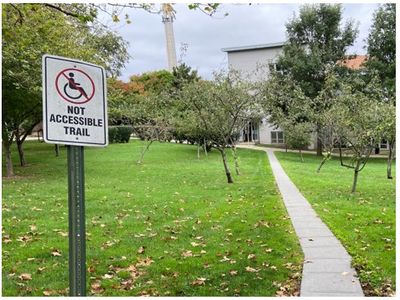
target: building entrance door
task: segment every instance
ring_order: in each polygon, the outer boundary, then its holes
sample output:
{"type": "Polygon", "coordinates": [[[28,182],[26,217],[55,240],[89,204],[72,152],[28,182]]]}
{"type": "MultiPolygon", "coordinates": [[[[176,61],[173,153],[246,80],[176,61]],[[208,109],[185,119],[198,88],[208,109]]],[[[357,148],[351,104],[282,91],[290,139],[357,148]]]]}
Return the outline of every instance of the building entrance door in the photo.
{"type": "Polygon", "coordinates": [[[243,142],[258,142],[258,124],[257,124],[253,122],[249,122],[244,128],[242,132],[242,138],[243,142]]]}

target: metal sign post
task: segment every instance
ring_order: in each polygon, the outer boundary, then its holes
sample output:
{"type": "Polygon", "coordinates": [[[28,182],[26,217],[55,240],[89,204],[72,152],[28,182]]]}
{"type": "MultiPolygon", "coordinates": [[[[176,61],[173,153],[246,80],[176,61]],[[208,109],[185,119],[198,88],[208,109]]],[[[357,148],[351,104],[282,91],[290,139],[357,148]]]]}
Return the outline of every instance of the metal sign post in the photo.
{"type": "Polygon", "coordinates": [[[70,296],[86,296],[86,259],[85,228],[85,205],[84,172],[84,146],[67,146],[68,172],[68,196],[69,218],[69,276],[70,296]]]}
{"type": "Polygon", "coordinates": [[[43,74],[43,133],[45,142],[50,143],[67,145],[68,173],[68,197],[69,219],[69,276],[70,296],[86,296],[86,252],[85,229],[85,200],[84,177],[84,146],[91,146],[104,147],[108,145],[107,107],[105,70],[101,67],[90,63],[67,58],[49,55],[44,55],[42,60],[43,74]]]}

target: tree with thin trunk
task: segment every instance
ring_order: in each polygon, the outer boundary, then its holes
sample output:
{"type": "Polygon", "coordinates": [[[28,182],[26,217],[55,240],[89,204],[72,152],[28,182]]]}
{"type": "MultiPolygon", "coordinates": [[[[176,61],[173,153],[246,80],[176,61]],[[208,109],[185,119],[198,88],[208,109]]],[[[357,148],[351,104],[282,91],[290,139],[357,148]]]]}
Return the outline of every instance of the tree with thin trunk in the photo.
{"type": "MultiPolygon", "coordinates": [[[[224,168],[228,183],[233,183],[233,177],[230,170],[226,153],[226,149],[232,148],[232,142],[236,140],[245,124],[251,120],[254,115],[260,113],[260,107],[258,107],[255,94],[251,92],[254,88],[248,80],[243,79],[238,72],[233,71],[227,74],[222,72],[214,75],[214,81],[201,81],[188,84],[182,90],[179,96],[179,100],[186,108],[186,112],[185,116],[190,124],[194,124],[192,127],[199,129],[207,136],[207,141],[211,143],[212,147],[216,149],[220,152],[224,168]]],[[[239,170],[237,163],[237,170],[239,170]]]]}
{"type": "Polygon", "coordinates": [[[382,102],[377,101],[381,96],[381,89],[376,79],[367,84],[360,90],[354,89],[354,85],[347,82],[340,83],[340,90],[337,91],[337,98],[334,105],[331,108],[331,112],[336,118],[335,131],[339,138],[340,156],[341,166],[354,169],[353,183],[351,192],[355,193],[359,174],[365,167],[375,146],[382,139],[382,131],[381,127],[384,123],[385,110],[382,102]],[[342,149],[343,145],[347,149],[342,149]]]}
{"type": "MultiPolygon", "coordinates": [[[[322,151],[323,158],[320,163],[317,169],[318,174],[327,161],[328,162],[332,157],[333,152],[336,146],[340,144],[340,139],[336,131],[337,127],[337,118],[335,110],[328,109],[322,112],[313,117],[320,125],[320,129],[319,136],[317,137],[321,144],[323,152],[322,151]]],[[[318,98],[317,102],[323,102],[330,103],[330,108],[334,105],[337,98],[337,93],[339,89],[338,82],[338,77],[331,71],[327,76],[323,89],[320,92],[317,97],[318,98]]]]}
{"type": "Polygon", "coordinates": [[[378,130],[380,131],[381,139],[386,141],[388,145],[387,170],[387,179],[393,179],[392,172],[392,166],[395,155],[396,130],[396,112],[395,110],[396,108],[394,104],[393,106],[394,100],[389,100],[389,101],[382,103],[382,121],[380,125],[378,130]]]}
{"type": "Polygon", "coordinates": [[[174,130],[172,126],[173,114],[174,109],[173,100],[170,96],[167,91],[164,91],[156,94],[152,93],[142,96],[136,110],[132,111],[132,119],[136,119],[136,124],[132,127],[137,136],[146,141],[146,144],[141,152],[140,157],[137,161],[138,164],[142,164],[144,156],[148,151],[151,145],[154,141],[163,142],[170,141],[172,138],[172,133],[174,130]]]}
{"type": "Polygon", "coordinates": [[[286,149],[290,148],[299,150],[301,159],[303,162],[302,150],[308,147],[311,142],[312,130],[316,128],[310,121],[313,117],[313,111],[311,107],[311,99],[305,95],[303,91],[296,81],[292,79],[290,75],[286,75],[279,72],[272,72],[268,81],[259,83],[259,97],[264,111],[268,116],[268,121],[284,131],[286,149]]]}
{"type": "Polygon", "coordinates": [[[307,148],[311,141],[311,134],[313,129],[311,124],[307,122],[299,123],[294,123],[287,119],[282,125],[285,133],[285,141],[289,148],[298,150],[300,155],[301,161],[304,162],[302,151],[307,148]]]}

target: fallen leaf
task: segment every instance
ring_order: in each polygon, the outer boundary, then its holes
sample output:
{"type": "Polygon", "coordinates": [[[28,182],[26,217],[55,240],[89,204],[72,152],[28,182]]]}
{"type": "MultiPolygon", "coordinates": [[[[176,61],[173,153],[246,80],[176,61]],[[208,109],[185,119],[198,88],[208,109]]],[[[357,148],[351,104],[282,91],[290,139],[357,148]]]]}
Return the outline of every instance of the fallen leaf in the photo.
{"type": "Polygon", "coordinates": [[[26,236],[21,236],[17,238],[17,241],[25,243],[30,241],[33,239],[29,236],[25,235],[26,236]]]}
{"type": "Polygon", "coordinates": [[[131,290],[133,287],[133,280],[131,279],[127,279],[129,280],[122,281],[121,284],[121,288],[125,290],[131,290]]]}
{"type": "Polygon", "coordinates": [[[59,257],[62,256],[61,251],[57,249],[56,249],[51,252],[52,256],[57,257],[55,256],[59,257]]]}
{"type": "Polygon", "coordinates": [[[268,222],[263,220],[258,221],[256,224],[253,225],[255,229],[256,228],[263,226],[268,228],[270,227],[268,222]]]}
{"type": "Polygon", "coordinates": [[[142,254],[145,252],[145,247],[144,246],[140,246],[138,250],[137,249],[137,253],[142,254]]]}
{"type": "Polygon", "coordinates": [[[136,265],[137,266],[147,266],[151,265],[154,261],[149,257],[147,257],[143,259],[140,259],[136,265]]]}
{"type": "Polygon", "coordinates": [[[104,290],[101,286],[101,282],[98,280],[94,282],[91,285],[91,292],[94,294],[98,294],[104,292],[104,290]]]}
{"type": "Polygon", "coordinates": [[[266,248],[268,249],[265,249],[266,254],[267,253],[270,253],[274,250],[270,248],[266,248]]]}
{"type": "Polygon", "coordinates": [[[232,271],[229,271],[229,274],[232,276],[234,276],[238,274],[238,271],[234,270],[230,270],[232,271]]]}
{"type": "Polygon", "coordinates": [[[200,245],[200,244],[195,242],[191,242],[191,245],[194,247],[196,247],[200,245]]]}
{"type": "Polygon", "coordinates": [[[192,281],[191,285],[195,286],[204,285],[206,280],[206,278],[197,278],[196,280],[192,281]]]}
{"type": "Polygon", "coordinates": [[[255,269],[251,267],[248,266],[244,269],[248,272],[256,273],[260,271],[257,269],[255,269]]]}
{"type": "Polygon", "coordinates": [[[192,257],[193,255],[192,251],[188,250],[187,251],[183,251],[181,255],[181,256],[186,258],[187,257],[192,257]]]}
{"type": "Polygon", "coordinates": [[[226,256],[222,256],[224,257],[220,260],[218,261],[223,262],[230,261],[231,259],[226,256]]]}
{"type": "Polygon", "coordinates": [[[43,295],[46,296],[50,296],[54,294],[54,291],[50,290],[45,290],[44,292],[43,290],[43,295]]]}
{"type": "Polygon", "coordinates": [[[32,275],[28,273],[21,273],[20,276],[18,276],[19,279],[25,281],[32,280],[32,275]]]}
{"type": "Polygon", "coordinates": [[[3,243],[6,244],[13,242],[12,241],[9,237],[9,235],[3,235],[3,243]]]}
{"type": "Polygon", "coordinates": [[[256,257],[256,255],[254,254],[249,254],[247,258],[251,260],[255,259],[256,257]]]}
{"type": "Polygon", "coordinates": [[[115,276],[114,275],[106,273],[107,274],[105,274],[101,277],[104,279],[111,279],[115,276]]]}

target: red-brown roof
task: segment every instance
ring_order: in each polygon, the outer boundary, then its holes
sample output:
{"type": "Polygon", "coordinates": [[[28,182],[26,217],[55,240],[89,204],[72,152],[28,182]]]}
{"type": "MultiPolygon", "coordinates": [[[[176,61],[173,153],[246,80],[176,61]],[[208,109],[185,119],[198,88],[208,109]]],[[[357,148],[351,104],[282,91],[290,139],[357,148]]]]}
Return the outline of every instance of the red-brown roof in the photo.
{"type": "Polygon", "coordinates": [[[359,69],[363,67],[362,64],[368,59],[367,55],[358,55],[350,57],[349,58],[342,61],[339,64],[348,68],[355,70],[359,69]]]}

